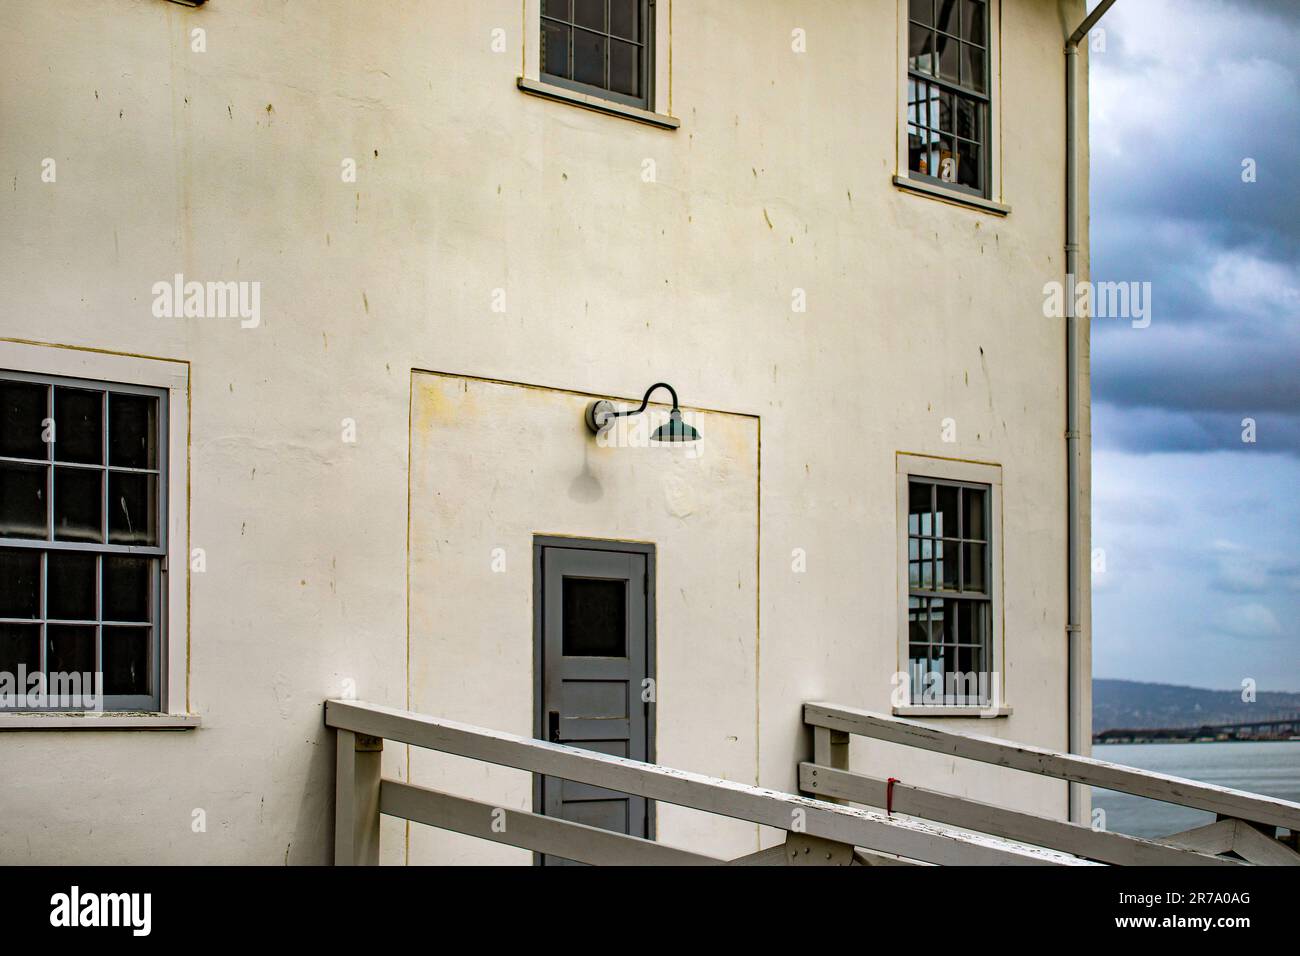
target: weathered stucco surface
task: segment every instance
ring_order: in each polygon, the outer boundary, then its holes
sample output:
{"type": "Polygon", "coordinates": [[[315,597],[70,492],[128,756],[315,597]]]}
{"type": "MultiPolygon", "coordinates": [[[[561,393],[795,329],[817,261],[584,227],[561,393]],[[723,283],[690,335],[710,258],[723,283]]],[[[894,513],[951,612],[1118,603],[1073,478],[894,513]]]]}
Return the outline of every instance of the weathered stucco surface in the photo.
{"type": "MultiPolygon", "coordinates": [[[[1003,467],[1007,719],[945,723],[1062,749],[1066,745],[1064,355],[1062,323],[1042,318],[1042,286],[1062,273],[1062,22],[1081,18],[1082,2],[1003,0],[1000,101],[1004,219],[895,189],[898,64],[895,0],[672,4],[672,108],[682,127],[669,132],[519,93],[521,13],[517,0],[459,4],[214,0],[196,11],[160,0],[11,0],[0,6],[0,336],[184,360],[190,364],[190,541],[208,560],[191,581],[187,707],[203,718],[196,732],[0,733],[0,861],[325,863],[331,856],[333,745],[320,706],[353,684],[359,697],[519,732],[531,725],[531,533],[654,540],[659,550],[660,757],[666,763],[788,790],[809,747],[799,704],[817,698],[886,711],[897,661],[895,453],[994,461],[1003,467]],[[697,461],[674,449],[598,449],[581,431],[582,393],[632,398],[664,378],[701,414],[707,449],[697,461]],[[260,281],[262,321],[154,318],[150,287],[180,271],[190,280],[260,281]],[[508,572],[492,573],[489,550],[506,547],[508,572]],[[190,52],[193,27],[206,29],[206,53],[190,52]],[[807,53],[790,51],[793,28],[807,31],[807,53]],[[57,160],[57,182],[42,182],[42,159],[57,160]],[[191,831],[194,809],[206,810],[207,833],[191,831]],[[942,441],[942,419],[956,420],[956,442],[942,441]],[[506,53],[492,52],[493,29],[505,30],[506,53]],[[807,312],[792,311],[794,289],[806,290],[807,312]],[[358,164],[355,184],[339,175],[347,158],[358,164]],[[793,549],[807,553],[806,572],[792,571],[793,549]]],[[[874,773],[1040,812],[1064,813],[1065,785],[928,755],[855,746],[854,761],[874,773]]],[[[524,856],[390,821],[383,832],[386,862],[520,859],[524,856]]],[[[410,773],[524,805],[523,775],[421,758],[410,773]]],[[[755,830],[663,809],[664,837],[746,852],[755,830]]],[[[405,749],[389,745],[387,769],[406,778],[405,749]]]]}
{"type": "MultiPolygon", "coordinates": [[[[747,416],[687,412],[708,440],[698,453],[686,446],[598,447],[588,433],[582,416],[589,397],[417,372],[413,386],[411,516],[411,709],[526,735],[533,735],[533,536],[537,534],[603,538],[656,544],[656,618],[657,760],[666,765],[749,782],[757,781],[756,709],[758,420],[747,416]],[[464,488],[476,488],[474,506],[465,506],[464,488]]],[[[531,808],[530,775],[415,750],[411,754],[412,781],[510,807],[531,808]]],[[[658,838],[727,858],[754,850],[754,826],[659,804],[658,838]]],[[[482,841],[413,826],[412,861],[484,859],[482,841]]],[[[490,847],[492,858],[527,860],[527,853],[490,847]]]]}

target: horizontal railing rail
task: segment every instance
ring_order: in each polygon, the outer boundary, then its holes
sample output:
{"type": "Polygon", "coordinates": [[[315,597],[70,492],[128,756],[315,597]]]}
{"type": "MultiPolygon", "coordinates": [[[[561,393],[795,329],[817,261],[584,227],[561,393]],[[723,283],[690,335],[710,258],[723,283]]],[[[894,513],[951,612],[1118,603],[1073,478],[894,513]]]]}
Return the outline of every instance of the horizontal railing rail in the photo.
{"type": "Polygon", "coordinates": [[[814,761],[800,764],[800,789],[820,797],[873,806],[891,806],[897,812],[1066,852],[1105,863],[1157,865],[1230,865],[1242,862],[1300,865],[1300,854],[1271,836],[1276,826],[1300,833],[1300,803],[1218,786],[996,738],[943,730],[921,722],[824,702],[812,702],[804,706],[805,722],[814,729],[814,761]],[[906,784],[874,778],[848,769],[848,739],[850,734],[1213,812],[1224,825],[1148,840],[1007,809],[906,784]],[[1237,858],[1222,857],[1229,851],[1237,858]]]}
{"type": "Polygon", "coordinates": [[[377,863],[379,852],[379,815],[385,814],[581,862],[597,863],[670,864],[856,862],[875,858],[942,864],[1046,865],[1090,865],[1087,861],[1047,848],[1020,845],[995,836],[968,833],[938,824],[892,817],[877,812],[539,740],[359,701],[327,700],[324,720],[337,731],[336,863],[377,863]],[[384,739],[475,760],[592,785],[787,831],[786,849],[774,848],[730,861],[522,810],[509,809],[381,777],[380,758],[384,739]]]}

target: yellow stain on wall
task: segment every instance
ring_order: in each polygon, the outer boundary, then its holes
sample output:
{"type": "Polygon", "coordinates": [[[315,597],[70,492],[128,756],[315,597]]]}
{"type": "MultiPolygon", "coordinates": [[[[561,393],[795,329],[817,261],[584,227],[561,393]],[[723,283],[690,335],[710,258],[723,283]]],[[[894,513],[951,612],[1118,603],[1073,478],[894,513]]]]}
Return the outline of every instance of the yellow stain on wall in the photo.
{"type": "Polygon", "coordinates": [[[475,399],[470,382],[464,379],[456,379],[433,375],[417,375],[414,380],[415,396],[413,412],[413,428],[420,434],[426,433],[436,426],[444,427],[473,419],[475,412],[475,399]]]}

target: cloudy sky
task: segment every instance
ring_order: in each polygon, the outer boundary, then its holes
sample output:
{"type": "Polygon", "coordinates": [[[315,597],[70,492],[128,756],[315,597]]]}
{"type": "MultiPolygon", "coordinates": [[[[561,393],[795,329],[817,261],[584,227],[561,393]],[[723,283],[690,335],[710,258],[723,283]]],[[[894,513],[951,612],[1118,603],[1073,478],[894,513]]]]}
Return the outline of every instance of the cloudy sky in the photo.
{"type": "Polygon", "coordinates": [[[1251,677],[1262,690],[1300,690],[1300,264],[1300,2],[1286,0],[1120,0],[1104,18],[1105,49],[1091,54],[1092,234],[1093,280],[1151,282],[1151,323],[1144,329],[1120,319],[1093,318],[1094,547],[1105,549],[1105,571],[1094,573],[1094,674],[1113,677],[1229,689],[1251,677]],[[1255,442],[1243,442],[1243,419],[1255,420],[1255,442]],[[1244,163],[1254,168],[1256,182],[1243,182],[1244,163]]]}

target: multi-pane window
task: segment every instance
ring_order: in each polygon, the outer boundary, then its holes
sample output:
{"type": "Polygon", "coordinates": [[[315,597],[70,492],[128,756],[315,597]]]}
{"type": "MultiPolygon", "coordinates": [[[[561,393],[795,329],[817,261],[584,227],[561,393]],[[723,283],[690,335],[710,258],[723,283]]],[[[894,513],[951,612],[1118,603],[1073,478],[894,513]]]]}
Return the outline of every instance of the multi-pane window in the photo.
{"type": "Polygon", "coordinates": [[[107,709],[158,710],[160,698],[163,561],[166,547],[164,390],[0,371],[0,674],[28,676],[19,689],[19,708],[77,709],[99,705],[107,709]],[[102,698],[94,701],[96,674],[101,678],[102,698]],[[32,684],[32,675],[40,675],[43,685],[32,684]]]}
{"type": "Polygon", "coordinates": [[[631,105],[649,109],[651,10],[651,0],[542,0],[540,70],[544,80],[631,105]]]}
{"type": "Polygon", "coordinates": [[[909,171],[911,176],[934,180],[982,196],[987,195],[990,116],[989,10],[985,0],[909,0],[908,45],[908,139],[909,171]]]}
{"type": "Polygon", "coordinates": [[[992,692],[991,655],[992,606],[990,486],[962,482],[913,477],[908,482],[908,657],[913,703],[986,704],[992,692]]]}

